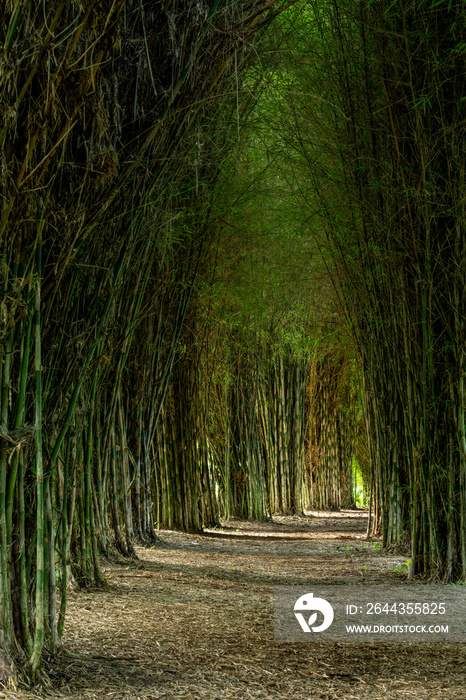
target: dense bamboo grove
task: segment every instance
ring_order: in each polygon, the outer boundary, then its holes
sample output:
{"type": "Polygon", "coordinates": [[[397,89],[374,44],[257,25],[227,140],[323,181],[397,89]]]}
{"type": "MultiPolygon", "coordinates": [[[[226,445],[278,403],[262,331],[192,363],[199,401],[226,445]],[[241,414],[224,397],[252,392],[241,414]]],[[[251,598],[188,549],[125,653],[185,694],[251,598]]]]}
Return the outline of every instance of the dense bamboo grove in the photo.
{"type": "Polygon", "coordinates": [[[336,509],[355,506],[352,488],[352,477],[353,457],[358,454],[355,444],[355,431],[357,427],[357,418],[356,411],[358,403],[352,384],[354,377],[348,367],[348,356],[335,353],[324,356],[318,363],[314,383],[315,394],[311,416],[309,440],[314,457],[308,470],[308,482],[309,495],[306,504],[309,508],[336,509]]]}
{"type": "MultiPolygon", "coordinates": [[[[162,449],[156,439],[162,413],[171,411],[167,395],[185,411],[183,380],[169,384],[194,283],[208,245],[210,193],[228,145],[231,120],[240,117],[239,91],[241,75],[260,35],[281,9],[278,3],[189,3],[143,4],[129,1],[80,4],[58,0],[42,6],[11,2],[1,3],[1,118],[2,206],[0,223],[2,308],[0,502],[0,641],[3,681],[11,674],[15,661],[36,674],[44,645],[58,645],[64,624],[67,584],[103,583],[98,557],[114,544],[124,555],[134,553],[134,541],[154,542],[154,451],[162,449]]],[[[200,521],[179,516],[176,524],[196,528],[200,521]]],[[[183,414],[179,428],[186,434],[191,414],[183,414]]],[[[185,455],[178,454],[178,468],[183,471],[185,455]]],[[[195,495],[184,481],[186,499],[195,495]]]]}
{"type": "Polygon", "coordinates": [[[290,83],[288,101],[294,118],[286,137],[312,181],[306,193],[308,205],[319,217],[320,239],[345,305],[362,362],[365,412],[371,463],[375,474],[374,491],[380,498],[379,522],[386,546],[407,537],[412,551],[412,574],[429,572],[443,581],[466,576],[464,336],[466,266],[463,167],[465,136],[463,113],[465,9],[462,2],[378,2],[354,3],[337,0],[327,3],[310,3],[313,18],[296,30],[301,36],[298,61],[290,71],[303,87],[301,96],[290,83]]]}
{"type": "MultiPolygon", "coordinates": [[[[335,328],[335,320],[341,317],[338,298],[325,275],[323,262],[301,221],[292,214],[289,201],[293,193],[285,179],[279,180],[275,171],[270,174],[266,151],[270,144],[270,133],[262,142],[253,127],[251,134],[239,148],[227,169],[229,188],[225,208],[219,217],[221,224],[217,237],[217,263],[210,272],[211,278],[198,302],[203,309],[207,334],[202,352],[204,367],[211,370],[198,384],[205,393],[208,437],[204,441],[210,448],[214,478],[219,490],[220,515],[224,517],[265,518],[277,513],[300,514],[307,508],[337,508],[354,505],[352,486],[352,462],[359,449],[355,439],[357,430],[362,427],[362,445],[366,442],[358,392],[359,368],[346,337],[335,328]],[[303,280],[297,289],[296,279],[303,280]]],[[[269,101],[267,91],[260,96],[262,103],[269,101]]],[[[222,197],[217,197],[216,207],[221,207],[222,197]]]]}
{"type": "Polygon", "coordinates": [[[231,516],[264,519],[276,513],[303,513],[303,509],[352,507],[355,460],[371,496],[370,533],[382,533],[385,546],[406,540],[412,548],[412,575],[424,572],[444,581],[466,577],[466,448],[464,383],[466,251],[464,224],[464,8],[460,2],[304,1],[300,3],[218,0],[208,3],[70,2],[55,0],[39,7],[0,1],[1,315],[0,388],[0,684],[8,683],[19,667],[35,678],[45,649],[58,648],[65,622],[68,587],[105,584],[98,562],[112,551],[134,558],[136,544],[157,546],[156,528],[177,528],[195,532],[231,516]]]}

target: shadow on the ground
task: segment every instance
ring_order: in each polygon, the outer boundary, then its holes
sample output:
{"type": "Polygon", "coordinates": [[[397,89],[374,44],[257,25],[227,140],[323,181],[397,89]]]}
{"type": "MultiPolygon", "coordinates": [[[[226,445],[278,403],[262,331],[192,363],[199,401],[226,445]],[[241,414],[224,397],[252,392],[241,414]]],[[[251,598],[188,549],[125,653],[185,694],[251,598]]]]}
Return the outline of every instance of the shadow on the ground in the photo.
{"type": "Polygon", "coordinates": [[[279,643],[273,641],[273,587],[279,585],[326,585],[385,583],[406,585],[406,580],[392,572],[390,556],[369,546],[362,551],[360,532],[365,529],[364,513],[350,517],[326,513],[318,521],[313,514],[309,520],[285,518],[284,522],[254,523],[228,522],[223,528],[196,535],[178,532],[175,539],[168,530],[160,534],[169,548],[138,549],[140,560],[136,566],[120,563],[107,567],[108,588],[81,592],[70,597],[70,613],[67,624],[63,652],[51,660],[50,677],[55,679],[53,688],[24,698],[54,697],[61,700],[169,700],[245,700],[253,697],[259,700],[398,700],[402,698],[417,700],[460,700],[465,698],[465,647],[457,644],[279,643]],[[366,561],[365,579],[361,574],[366,561]]]}

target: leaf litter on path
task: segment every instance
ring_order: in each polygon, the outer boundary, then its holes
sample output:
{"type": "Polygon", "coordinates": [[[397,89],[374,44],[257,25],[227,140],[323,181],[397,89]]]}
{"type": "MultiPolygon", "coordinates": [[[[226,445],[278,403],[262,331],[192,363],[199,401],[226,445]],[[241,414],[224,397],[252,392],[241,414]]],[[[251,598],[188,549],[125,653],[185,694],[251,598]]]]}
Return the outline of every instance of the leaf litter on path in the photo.
{"type": "Polygon", "coordinates": [[[386,583],[406,585],[406,578],[395,572],[401,557],[383,552],[373,543],[365,541],[366,515],[365,511],[316,512],[302,518],[279,516],[270,523],[231,521],[197,535],[166,531],[157,532],[167,547],[151,549],[137,548],[140,564],[102,561],[103,571],[109,585],[107,589],[83,590],[70,596],[62,652],[50,659],[48,666],[52,686],[13,694],[16,699],[54,698],[58,700],[178,700],[268,699],[273,700],[317,700],[388,699],[441,700],[466,698],[466,656],[464,644],[275,643],[273,637],[273,585],[386,583]]]}

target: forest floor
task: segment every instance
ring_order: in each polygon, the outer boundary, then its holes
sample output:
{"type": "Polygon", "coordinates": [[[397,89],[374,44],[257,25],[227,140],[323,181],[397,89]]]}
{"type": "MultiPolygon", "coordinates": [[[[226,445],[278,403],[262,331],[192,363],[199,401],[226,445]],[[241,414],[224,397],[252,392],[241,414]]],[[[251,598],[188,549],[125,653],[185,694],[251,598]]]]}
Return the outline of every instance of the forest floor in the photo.
{"type": "Polygon", "coordinates": [[[156,698],[201,700],[245,699],[298,700],[409,699],[424,700],[466,699],[466,645],[442,643],[276,643],[273,636],[273,585],[325,585],[337,583],[362,584],[363,575],[368,583],[410,585],[400,571],[406,555],[382,552],[377,542],[365,542],[366,512],[349,511],[312,513],[307,517],[276,517],[269,523],[230,521],[199,536],[167,531],[158,532],[166,547],[151,549],[138,548],[139,563],[102,563],[109,588],[80,591],[70,595],[63,653],[49,666],[56,674],[50,687],[42,686],[32,692],[0,693],[0,698],[79,700],[151,700],[156,698]]]}

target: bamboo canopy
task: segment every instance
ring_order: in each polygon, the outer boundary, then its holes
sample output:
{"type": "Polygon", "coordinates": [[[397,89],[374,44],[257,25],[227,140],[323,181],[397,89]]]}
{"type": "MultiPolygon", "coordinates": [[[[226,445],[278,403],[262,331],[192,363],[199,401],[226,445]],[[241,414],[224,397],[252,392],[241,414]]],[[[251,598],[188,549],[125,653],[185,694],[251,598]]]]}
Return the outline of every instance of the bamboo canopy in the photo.
{"type": "Polygon", "coordinates": [[[105,583],[99,569],[99,553],[108,551],[111,530],[114,543],[124,554],[134,554],[133,540],[154,541],[152,494],[154,442],[187,309],[209,234],[206,218],[209,205],[208,189],[213,183],[226,146],[232,99],[228,86],[234,76],[237,83],[263,31],[283,9],[279,2],[143,3],[130,1],[77,3],[55,0],[45,6],[6,1],[1,3],[0,140],[2,171],[2,203],[0,223],[2,295],[0,505],[0,648],[8,670],[18,658],[33,676],[39,667],[44,643],[58,644],[63,630],[67,584],[105,583]]]}
{"type": "Polygon", "coordinates": [[[18,671],[37,681],[45,649],[59,649],[66,618],[67,593],[71,587],[106,586],[99,561],[113,553],[134,560],[136,545],[158,547],[158,527],[197,532],[231,517],[267,520],[277,513],[302,515],[307,509],[356,507],[355,476],[359,476],[369,501],[368,535],[382,535],[384,546],[407,544],[413,553],[410,574],[447,582],[466,578],[466,445],[464,384],[466,257],[464,198],[464,5],[459,2],[326,1],[232,0],[142,2],[134,0],[53,0],[40,4],[0,0],[0,340],[0,687],[11,685],[18,671]]]}

